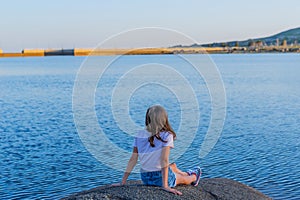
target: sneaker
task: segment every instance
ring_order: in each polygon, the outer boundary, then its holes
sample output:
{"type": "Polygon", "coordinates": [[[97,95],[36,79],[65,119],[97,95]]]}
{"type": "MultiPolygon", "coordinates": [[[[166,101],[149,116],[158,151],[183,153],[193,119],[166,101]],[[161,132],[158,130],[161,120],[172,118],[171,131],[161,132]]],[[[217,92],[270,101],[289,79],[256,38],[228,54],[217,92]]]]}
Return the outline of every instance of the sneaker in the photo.
{"type": "Polygon", "coordinates": [[[196,175],[196,181],[192,182],[191,185],[196,186],[199,184],[200,179],[202,172],[201,168],[198,166],[198,167],[193,168],[195,169],[191,169],[187,171],[188,175],[194,175],[192,174],[196,175]]]}
{"type": "Polygon", "coordinates": [[[186,172],[189,176],[193,174],[196,174],[199,168],[200,170],[200,168],[201,167],[197,166],[192,169],[187,170],[186,172]]]}

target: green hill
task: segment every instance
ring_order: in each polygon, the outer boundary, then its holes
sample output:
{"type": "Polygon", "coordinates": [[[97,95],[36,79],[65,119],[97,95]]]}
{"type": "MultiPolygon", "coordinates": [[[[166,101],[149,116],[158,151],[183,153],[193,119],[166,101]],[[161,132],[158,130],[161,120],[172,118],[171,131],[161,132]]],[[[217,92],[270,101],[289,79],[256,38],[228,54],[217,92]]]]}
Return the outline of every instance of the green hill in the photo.
{"type": "Polygon", "coordinates": [[[218,43],[205,44],[201,45],[197,44],[192,45],[189,47],[195,47],[199,46],[206,47],[218,47],[227,46],[232,47],[237,45],[247,47],[245,46],[249,46],[250,43],[253,42],[261,41],[263,44],[268,45],[276,45],[278,39],[279,45],[281,44],[283,40],[287,40],[287,44],[294,44],[295,42],[299,44],[300,42],[300,27],[298,28],[291,29],[271,36],[262,38],[251,39],[240,41],[233,41],[218,43]]]}

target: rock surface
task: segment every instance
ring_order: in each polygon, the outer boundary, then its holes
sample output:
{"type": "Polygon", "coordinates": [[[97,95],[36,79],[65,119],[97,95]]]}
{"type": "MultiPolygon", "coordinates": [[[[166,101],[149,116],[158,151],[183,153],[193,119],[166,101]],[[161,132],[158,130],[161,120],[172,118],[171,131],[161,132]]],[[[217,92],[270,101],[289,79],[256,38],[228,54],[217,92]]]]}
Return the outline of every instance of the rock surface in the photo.
{"type": "Polygon", "coordinates": [[[115,187],[109,186],[103,186],[99,187],[86,191],[81,192],[62,199],[67,200],[76,200],[109,199],[115,200],[126,199],[146,199],[144,200],[153,199],[153,200],[160,199],[186,199],[190,200],[194,199],[201,200],[225,200],[229,199],[232,200],[239,199],[256,200],[260,200],[272,199],[265,195],[255,189],[241,183],[229,179],[219,178],[212,178],[208,179],[202,179],[197,187],[191,186],[176,186],[176,188],[184,194],[179,196],[169,193],[163,190],[159,187],[148,186],[142,185],[140,181],[129,181],[127,185],[115,187]]]}

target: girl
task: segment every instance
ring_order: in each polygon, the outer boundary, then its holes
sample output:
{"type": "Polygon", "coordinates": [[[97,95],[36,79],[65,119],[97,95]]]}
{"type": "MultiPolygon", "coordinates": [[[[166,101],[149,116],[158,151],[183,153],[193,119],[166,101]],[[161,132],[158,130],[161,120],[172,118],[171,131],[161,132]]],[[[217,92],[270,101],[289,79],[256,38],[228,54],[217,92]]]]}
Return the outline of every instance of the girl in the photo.
{"type": "Polygon", "coordinates": [[[141,178],[144,184],[147,185],[159,186],[169,192],[180,195],[183,193],[173,188],[174,187],[179,184],[191,184],[197,186],[199,182],[201,174],[201,169],[198,167],[193,170],[189,170],[188,172],[183,172],[177,168],[176,163],[169,164],[169,158],[170,148],[174,148],[173,140],[176,139],[176,134],[169,123],[167,113],[163,107],[156,105],[147,109],[145,120],[146,130],[139,131],[134,140],[133,151],[125,172],[121,183],[116,185],[122,185],[126,183],[127,179],[137,162],[138,158],[139,158],[141,165],[141,178]]]}

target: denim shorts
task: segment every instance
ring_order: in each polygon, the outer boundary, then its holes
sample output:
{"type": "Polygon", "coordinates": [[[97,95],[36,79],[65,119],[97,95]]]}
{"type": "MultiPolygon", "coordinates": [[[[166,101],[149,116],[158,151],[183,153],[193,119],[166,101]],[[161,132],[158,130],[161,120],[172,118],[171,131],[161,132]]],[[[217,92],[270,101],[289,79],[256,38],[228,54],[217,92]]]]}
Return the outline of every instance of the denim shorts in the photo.
{"type": "MultiPolygon", "coordinates": [[[[141,178],[144,184],[146,185],[159,186],[161,187],[162,185],[162,175],[161,171],[155,171],[151,172],[141,172],[141,178]]],[[[176,177],[175,175],[169,167],[168,174],[168,183],[169,187],[175,187],[176,185],[176,177]]]]}

